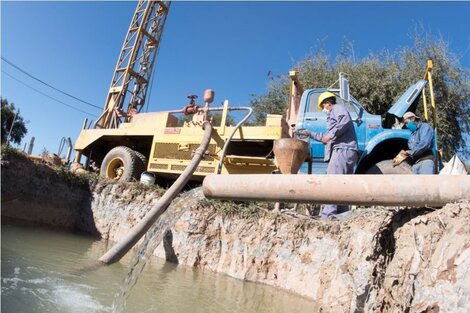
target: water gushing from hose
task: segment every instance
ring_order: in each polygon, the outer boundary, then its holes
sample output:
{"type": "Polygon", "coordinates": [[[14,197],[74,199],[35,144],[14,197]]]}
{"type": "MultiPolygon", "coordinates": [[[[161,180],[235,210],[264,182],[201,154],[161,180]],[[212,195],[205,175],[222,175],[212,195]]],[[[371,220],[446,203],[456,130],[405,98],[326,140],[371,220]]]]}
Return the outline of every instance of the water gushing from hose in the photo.
{"type": "Polygon", "coordinates": [[[194,155],[191,161],[183,172],[173,184],[165,193],[151,210],[125,237],[102,256],[98,260],[105,264],[110,264],[119,260],[132,248],[154,223],[167,209],[171,202],[187,183],[196,169],[203,157],[211,140],[212,126],[209,122],[205,122],[203,126],[204,130],[204,136],[199,147],[195,151],[194,155]]]}
{"type": "Polygon", "coordinates": [[[202,191],[202,186],[182,194],[179,198],[175,199],[164,214],[163,213],[147,232],[143,241],[140,245],[131,263],[129,271],[120,287],[119,291],[115,294],[114,300],[112,306],[111,312],[116,313],[121,313],[125,307],[127,299],[129,296],[133,287],[136,283],[157,246],[161,243],[167,229],[170,229],[187,209],[198,205],[204,198],[202,191]]]}

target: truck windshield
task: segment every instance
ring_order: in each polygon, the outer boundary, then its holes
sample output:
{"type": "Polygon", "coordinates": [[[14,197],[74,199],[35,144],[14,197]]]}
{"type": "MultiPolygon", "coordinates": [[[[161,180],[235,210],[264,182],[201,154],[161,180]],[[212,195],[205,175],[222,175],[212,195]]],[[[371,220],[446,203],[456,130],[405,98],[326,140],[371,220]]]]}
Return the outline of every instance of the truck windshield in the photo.
{"type": "MultiPolygon", "coordinates": [[[[318,98],[321,93],[322,92],[312,92],[309,97],[308,104],[307,112],[321,112],[321,110],[319,110],[317,106],[318,98]]],[[[346,102],[342,99],[341,99],[337,93],[334,94],[336,94],[337,104],[340,104],[344,106],[350,113],[354,113],[358,114],[358,108],[355,107],[352,102],[354,98],[352,96],[351,98],[351,102],[346,102]]]]}

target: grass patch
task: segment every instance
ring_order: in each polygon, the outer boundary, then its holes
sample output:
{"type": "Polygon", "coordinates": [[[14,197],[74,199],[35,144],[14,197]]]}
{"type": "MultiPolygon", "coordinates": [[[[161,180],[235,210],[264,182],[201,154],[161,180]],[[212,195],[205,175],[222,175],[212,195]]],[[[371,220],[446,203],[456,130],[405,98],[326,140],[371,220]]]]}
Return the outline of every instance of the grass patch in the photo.
{"type": "Polygon", "coordinates": [[[6,144],[2,144],[1,147],[1,159],[3,160],[7,160],[12,156],[17,156],[21,157],[26,158],[23,152],[17,149],[6,144]]]}
{"type": "Polygon", "coordinates": [[[64,179],[68,186],[72,186],[87,187],[95,183],[99,180],[99,174],[91,172],[75,173],[70,172],[70,170],[65,167],[61,166],[50,166],[58,175],[64,179]]]}
{"type": "Polygon", "coordinates": [[[256,220],[263,216],[268,208],[268,203],[261,203],[238,201],[233,201],[211,200],[207,200],[209,206],[211,207],[218,213],[225,217],[238,217],[249,220],[256,220]]]}
{"type": "Polygon", "coordinates": [[[161,196],[166,192],[168,188],[161,187],[161,186],[157,184],[147,185],[140,182],[135,182],[137,183],[134,183],[131,191],[133,195],[137,195],[146,192],[155,192],[157,196],[161,196]]]}

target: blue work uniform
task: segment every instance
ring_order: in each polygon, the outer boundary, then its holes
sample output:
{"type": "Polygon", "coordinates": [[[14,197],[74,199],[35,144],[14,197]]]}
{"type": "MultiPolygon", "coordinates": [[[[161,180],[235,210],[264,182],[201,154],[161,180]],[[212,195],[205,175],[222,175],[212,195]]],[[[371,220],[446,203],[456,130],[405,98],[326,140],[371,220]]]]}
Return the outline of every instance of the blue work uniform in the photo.
{"type": "MultiPolygon", "coordinates": [[[[330,139],[325,146],[325,154],[324,158],[325,162],[329,161],[327,169],[327,174],[352,174],[356,162],[358,158],[358,148],[357,139],[352,120],[349,113],[344,106],[336,104],[328,114],[327,119],[327,130],[326,134],[330,139]]],[[[348,206],[344,205],[325,205],[322,211],[322,217],[325,218],[348,210],[348,206]]],[[[323,133],[310,133],[310,137],[317,141],[321,141],[323,133]]]]}
{"type": "Polygon", "coordinates": [[[432,149],[434,141],[434,131],[427,123],[419,122],[417,124],[417,129],[413,132],[412,132],[408,141],[408,144],[410,156],[413,163],[412,170],[414,174],[435,174],[435,167],[434,156],[432,152],[432,149]]]}

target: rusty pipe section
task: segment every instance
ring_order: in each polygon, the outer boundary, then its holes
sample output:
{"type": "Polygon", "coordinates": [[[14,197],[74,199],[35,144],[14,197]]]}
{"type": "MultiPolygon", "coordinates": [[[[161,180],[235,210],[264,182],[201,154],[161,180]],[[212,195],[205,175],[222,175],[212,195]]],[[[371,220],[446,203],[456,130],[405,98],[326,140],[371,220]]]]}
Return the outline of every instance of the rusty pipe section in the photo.
{"type": "Polygon", "coordinates": [[[470,176],[466,175],[296,175],[290,174],[282,175],[262,174],[260,175],[208,175],[203,182],[203,192],[206,197],[212,199],[241,200],[249,200],[277,202],[332,204],[381,205],[414,206],[425,206],[438,207],[462,199],[470,199],[470,176]]]}

